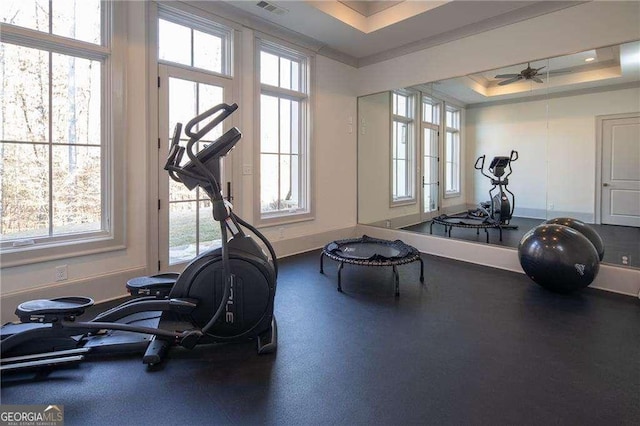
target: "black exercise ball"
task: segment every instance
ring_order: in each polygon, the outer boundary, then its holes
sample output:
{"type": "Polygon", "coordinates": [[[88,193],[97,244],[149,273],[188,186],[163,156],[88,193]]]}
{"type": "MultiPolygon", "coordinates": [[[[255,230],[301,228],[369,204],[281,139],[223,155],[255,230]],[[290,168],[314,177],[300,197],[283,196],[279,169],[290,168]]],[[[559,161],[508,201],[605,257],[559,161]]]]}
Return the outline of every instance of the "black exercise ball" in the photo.
{"type": "Polygon", "coordinates": [[[605,251],[603,241],[599,234],[589,225],[577,219],[566,217],[561,217],[548,220],[543,223],[556,224],[567,226],[576,230],[584,235],[595,247],[601,262],[603,260],[605,251]]]}
{"type": "Polygon", "coordinates": [[[572,228],[563,225],[551,224],[543,224],[525,233],[518,246],[518,254],[520,263],[524,271],[533,281],[547,289],[561,293],[566,293],[586,287],[593,281],[599,270],[599,261],[598,254],[594,246],[584,235],[572,228]]]}

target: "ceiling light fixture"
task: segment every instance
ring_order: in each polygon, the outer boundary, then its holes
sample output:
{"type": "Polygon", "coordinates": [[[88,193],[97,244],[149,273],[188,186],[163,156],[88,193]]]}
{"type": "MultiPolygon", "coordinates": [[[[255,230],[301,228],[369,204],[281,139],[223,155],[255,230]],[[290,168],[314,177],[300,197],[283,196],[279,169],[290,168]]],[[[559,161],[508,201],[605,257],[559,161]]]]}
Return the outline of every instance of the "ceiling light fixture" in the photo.
{"type": "Polygon", "coordinates": [[[595,57],[589,57],[585,59],[585,62],[591,62],[595,60],[595,57]]]}

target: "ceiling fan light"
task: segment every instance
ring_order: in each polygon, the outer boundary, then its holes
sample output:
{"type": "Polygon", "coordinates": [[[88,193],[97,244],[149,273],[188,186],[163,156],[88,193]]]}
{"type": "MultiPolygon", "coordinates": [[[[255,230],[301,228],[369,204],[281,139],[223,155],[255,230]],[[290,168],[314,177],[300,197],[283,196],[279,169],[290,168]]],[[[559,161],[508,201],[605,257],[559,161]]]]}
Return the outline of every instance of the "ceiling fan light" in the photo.
{"type": "Polygon", "coordinates": [[[591,62],[595,60],[595,57],[589,57],[585,59],[585,62],[591,62]]]}

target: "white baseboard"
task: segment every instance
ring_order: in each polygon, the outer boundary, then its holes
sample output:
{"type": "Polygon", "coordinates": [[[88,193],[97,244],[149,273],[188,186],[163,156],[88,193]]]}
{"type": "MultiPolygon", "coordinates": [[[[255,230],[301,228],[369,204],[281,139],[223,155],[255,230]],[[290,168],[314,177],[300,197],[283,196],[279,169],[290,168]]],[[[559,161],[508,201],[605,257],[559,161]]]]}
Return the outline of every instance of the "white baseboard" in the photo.
{"type": "MultiPolygon", "coordinates": [[[[2,294],[0,298],[0,322],[4,323],[17,320],[14,313],[16,306],[25,301],[37,299],[47,299],[68,296],[83,296],[92,298],[96,303],[104,302],[123,297],[128,295],[125,285],[129,279],[146,275],[144,266],[88,278],[52,284],[17,292],[2,294]]],[[[342,239],[355,237],[355,226],[338,229],[301,237],[272,242],[278,256],[285,257],[320,248],[332,241],[342,239]]]]}
{"type": "Polygon", "coordinates": [[[371,226],[377,227],[381,227],[393,229],[398,229],[403,228],[409,226],[418,224],[422,222],[420,214],[412,214],[410,215],[396,217],[386,220],[375,222],[368,224],[371,226]]]}
{"type": "MultiPolygon", "coordinates": [[[[478,250],[478,244],[470,242],[398,230],[360,225],[327,231],[311,235],[273,242],[274,249],[279,257],[285,257],[320,248],[334,240],[358,237],[363,235],[392,240],[399,239],[415,247],[421,252],[515,272],[523,273],[515,249],[491,245],[483,245],[482,250],[478,250]]],[[[16,320],[14,313],[16,305],[27,300],[79,295],[93,298],[96,303],[108,301],[127,295],[125,284],[129,279],[147,274],[144,267],[139,267],[84,279],[50,285],[24,291],[5,294],[0,298],[0,319],[2,323],[16,320]]],[[[638,297],[640,290],[640,270],[606,265],[601,265],[599,274],[590,287],[634,297],[638,297]]]]}
{"type": "MultiPolygon", "coordinates": [[[[512,248],[493,245],[482,245],[482,250],[477,243],[405,231],[371,227],[366,225],[357,225],[357,232],[374,237],[392,240],[399,239],[417,248],[420,252],[515,272],[524,273],[520,265],[516,249],[512,248]]],[[[625,295],[637,297],[640,291],[640,269],[626,268],[609,265],[601,265],[598,275],[589,287],[625,295]]]]}
{"type": "Polygon", "coordinates": [[[97,303],[104,302],[125,296],[128,294],[126,290],[126,283],[129,279],[140,276],[146,275],[146,271],[144,267],[134,268],[84,279],[71,281],[49,285],[22,291],[5,294],[0,298],[0,319],[3,324],[10,321],[16,321],[15,308],[21,303],[28,300],[41,299],[47,299],[68,296],[83,296],[92,298],[97,303]]]}
{"type": "Polygon", "coordinates": [[[349,227],[322,232],[306,236],[271,242],[278,257],[286,257],[316,249],[321,248],[332,241],[356,237],[356,226],[349,227]]]}

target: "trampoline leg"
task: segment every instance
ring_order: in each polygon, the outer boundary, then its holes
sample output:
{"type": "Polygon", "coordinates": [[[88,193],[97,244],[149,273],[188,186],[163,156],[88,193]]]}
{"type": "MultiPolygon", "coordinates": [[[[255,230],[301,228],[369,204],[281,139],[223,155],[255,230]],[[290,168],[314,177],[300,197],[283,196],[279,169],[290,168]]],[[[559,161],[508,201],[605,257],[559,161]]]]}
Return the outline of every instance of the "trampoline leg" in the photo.
{"type": "Polygon", "coordinates": [[[479,235],[479,228],[477,228],[477,235],[479,235]]]}
{"type": "Polygon", "coordinates": [[[420,265],[420,279],[421,283],[424,283],[424,263],[422,259],[420,258],[419,257],[420,265]]]}
{"type": "Polygon", "coordinates": [[[433,222],[434,221],[431,221],[430,226],[430,234],[432,234],[433,222]]]}
{"type": "Polygon", "coordinates": [[[488,245],[489,242],[489,234],[486,227],[485,229],[484,227],[484,229],[486,236],[486,241],[488,245]]]}
{"type": "Polygon", "coordinates": [[[341,272],[343,268],[344,263],[342,262],[340,262],[338,266],[338,285],[337,290],[340,292],[342,292],[341,281],[341,272]]]}
{"type": "Polygon", "coordinates": [[[397,269],[395,265],[393,265],[393,270],[395,286],[395,296],[398,297],[399,297],[399,275],[397,269]]]}
{"type": "Polygon", "coordinates": [[[322,252],[320,256],[320,271],[318,271],[322,274],[324,273],[323,268],[323,262],[324,256],[324,252],[322,252]]]}
{"type": "Polygon", "coordinates": [[[502,229],[499,225],[498,230],[499,228],[499,241],[502,242],[502,229]]]}
{"type": "Polygon", "coordinates": [[[451,237],[451,231],[453,227],[454,226],[449,226],[448,231],[448,237],[451,237]]]}

